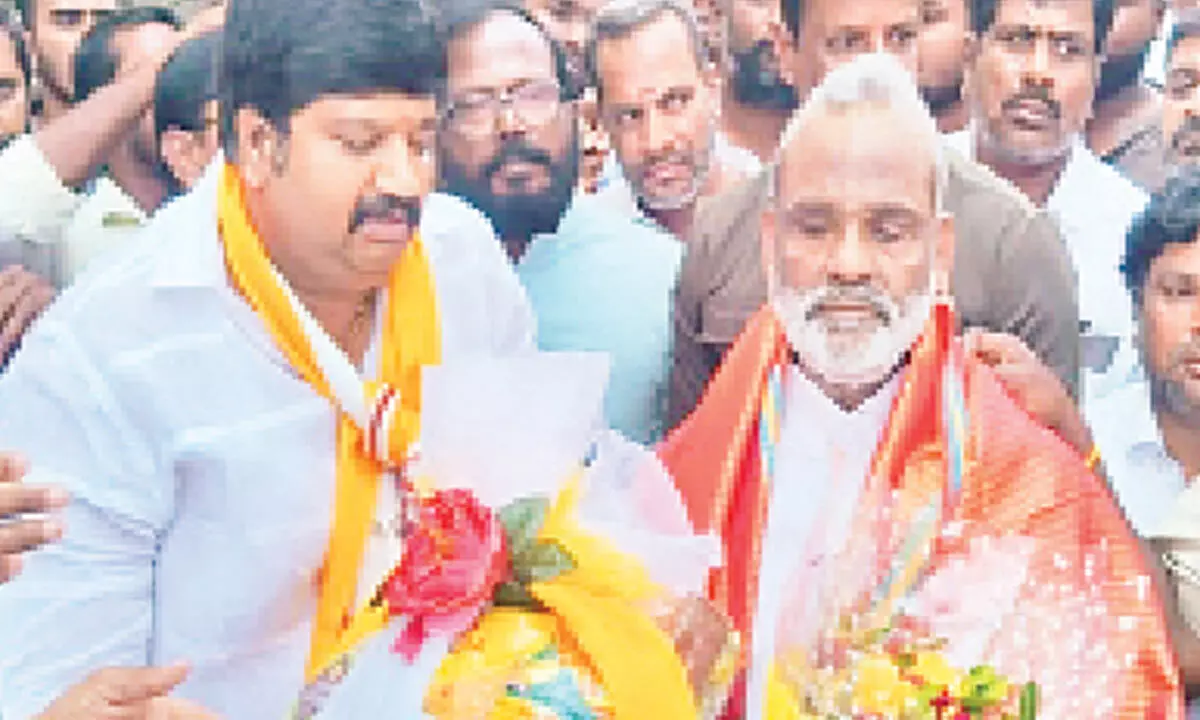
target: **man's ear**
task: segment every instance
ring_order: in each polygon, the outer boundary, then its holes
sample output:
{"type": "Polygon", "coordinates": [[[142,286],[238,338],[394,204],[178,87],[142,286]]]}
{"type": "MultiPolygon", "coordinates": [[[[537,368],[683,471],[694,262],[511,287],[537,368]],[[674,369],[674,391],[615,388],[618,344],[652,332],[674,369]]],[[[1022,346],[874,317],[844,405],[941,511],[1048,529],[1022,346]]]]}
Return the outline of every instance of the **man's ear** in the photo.
{"type": "Polygon", "coordinates": [[[934,289],[935,293],[944,297],[950,297],[952,293],[951,281],[953,274],[956,240],[954,217],[948,213],[943,213],[937,217],[937,234],[935,238],[934,256],[932,266],[934,289]]]}
{"type": "Polygon", "coordinates": [[[249,108],[242,108],[237,111],[234,121],[237,154],[236,163],[242,178],[248,187],[258,188],[263,186],[280,165],[281,159],[279,154],[287,151],[281,133],[265,118],[256,110],[249,108]]]}

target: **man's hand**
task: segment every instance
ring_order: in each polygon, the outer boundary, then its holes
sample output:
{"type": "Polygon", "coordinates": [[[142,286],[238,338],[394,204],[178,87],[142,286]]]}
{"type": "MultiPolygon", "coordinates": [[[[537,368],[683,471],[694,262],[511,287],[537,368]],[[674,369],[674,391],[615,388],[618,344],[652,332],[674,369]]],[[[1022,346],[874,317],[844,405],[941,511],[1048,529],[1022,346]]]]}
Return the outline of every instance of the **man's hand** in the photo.
{"type": "Polygon", "coordinates": [[[0,454],[0,585],[11,579],[20,571],[20,554],[61,538],[63,530],[62,524],[52,519],[38,520],[21,519],[24,514],[48,514],[64,506],[68,500],[66,494],[58,490],[25,486],[20,483],[25,472],[24,463],[15,456],[0,454]]]}
{"type": "Polygon", "coordinates": [[[216,720],[216,716],[191,703],[166,697],[188,675],[188,667],[178,665],[164,668],[117,668],[98,671],[79,684],[71,688],[35,720],[216,720]]]}
{"type": "Polygon", "coordinates": [[[54,297],[54,290],[45,280],[19,266],[9,266],[0,272],[0,359],[6,357],[23,335],[30,325],[54,297]]]}
{"type": "Polygon", "coordinates": [[[966,333],[965,350],[992,368],[1013,399],[1035,419],[1056,432],[1083,455],[1089,454],[1092,446],[1090,433],[1067,389],[1055,374],[1016,336],[972,329],[966,333]]]}

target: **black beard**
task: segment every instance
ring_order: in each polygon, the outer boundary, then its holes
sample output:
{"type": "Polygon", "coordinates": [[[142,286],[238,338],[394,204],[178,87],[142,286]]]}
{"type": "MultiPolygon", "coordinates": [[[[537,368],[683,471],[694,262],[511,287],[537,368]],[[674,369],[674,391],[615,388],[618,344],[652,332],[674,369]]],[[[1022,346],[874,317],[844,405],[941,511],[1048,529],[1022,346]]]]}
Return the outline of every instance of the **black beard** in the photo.
{"type": "Polygon", "coordinates": [[[762,41],[747,49],[733,53],[732,58],[733,62],[732,85],[734,97],[738,103],[751,107],[769,110],[791,111],[798,107],[798,95],[794,87],[785,82],[778,70],[772,66],[771,59],[772,48],[769,42],[762,41]]]}
{"type": "Polygon", "coordinates": [[[920,87],[922,97],[935,116],[961,103],[963,99],[963,84],[961,76],[959,82],[951,86],[933,87],[920,87]]]}
{"type": "Polygon", "coordinates": [[[563,215],[573,198],[578,178],[578,150],[579,140],[576,133],[570,132],[571,140],[563,159],[553,159],[547,152],[531,147],[520,136],[505,144],[490,162],[476,176],[469,173],[467,169],[450,158],[447,153],[442,153],[439,164],[441,174],[440,187],[444,192],[456,195],[469,202],[489,219],[501,240],[526,243],[535,235],[555,232],[563,215]],[[548,167],[550,180],[546,191],[533,194],[496,195],[491,189],[491,178],[511,156],[548,167]]]}
{"type": "Polygon", "coordinates": [[[1116,56],[1110,56],[1102,65],[1095,95],[1095,102],[1103,102],[1112,98],[1127,88],[1135,84],[1140,80],[1151,45],[1146,44],[1140,51],[1132,55],[1116,56]]]}

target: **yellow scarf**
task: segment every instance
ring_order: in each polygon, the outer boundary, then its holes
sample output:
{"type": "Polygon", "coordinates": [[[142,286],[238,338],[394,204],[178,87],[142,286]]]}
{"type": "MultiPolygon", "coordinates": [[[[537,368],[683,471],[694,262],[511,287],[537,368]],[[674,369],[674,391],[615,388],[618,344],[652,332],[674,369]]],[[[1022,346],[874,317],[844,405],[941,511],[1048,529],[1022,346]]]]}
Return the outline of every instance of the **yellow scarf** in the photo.
{"type": "MultiPolygon", "coordinates": [[[[420,413],[421,367],[440,362],[440,329],[432,274],[421,240],[415,236],[390,274],[384,313],[379,381],[364,383],[364,397],[372,417],[371,428],[362,428],[340,406],[337,433],[336,491],[335,514],[321,579],[318,606],[306,670],[310,682],[346,644],[344,635],[354,603],[370,525],[374,518],[381,474],[386,469],[379,457],[404,459],[418,434],[420,413]],[[387,445],[371,453],[373,427],[387,445]],[[395,415],[385,418],[391,404],[395,415]]],[[[247,214],[242,183],[236,169],[227,164],[223,171],[218,199],[218,217],[227,265],[235,285],[265,323],[274,340],[303,379],[317,392],[338,405],[312,346],[247,214]]]]}

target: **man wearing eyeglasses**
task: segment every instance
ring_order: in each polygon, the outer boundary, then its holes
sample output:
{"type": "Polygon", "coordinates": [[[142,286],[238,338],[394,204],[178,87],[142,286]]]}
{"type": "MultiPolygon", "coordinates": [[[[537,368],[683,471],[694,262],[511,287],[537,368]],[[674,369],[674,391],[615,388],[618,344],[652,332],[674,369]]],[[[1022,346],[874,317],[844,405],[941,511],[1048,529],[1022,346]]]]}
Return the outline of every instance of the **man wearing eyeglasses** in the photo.
{"type": "Polygon", "coordinates": [[[675,238],[628,213],[616,212],[600,197],[576,193],[579,149],[578,112],[564,50],[541,24],[517,4],[496,2],[465,8],[449,21],[448,77],[439,142],[441,189],[465,198],[488,216],[514,263],[537,316],[539,348],[550,351],[586,350],[608,352],[612,365],[606,416],[611,427],[640,442],[652,442],[662,435],[670,348],[670,304],[683,247],[675,238]]]}

